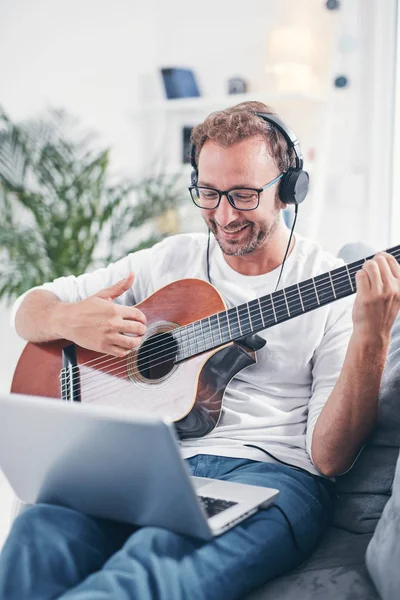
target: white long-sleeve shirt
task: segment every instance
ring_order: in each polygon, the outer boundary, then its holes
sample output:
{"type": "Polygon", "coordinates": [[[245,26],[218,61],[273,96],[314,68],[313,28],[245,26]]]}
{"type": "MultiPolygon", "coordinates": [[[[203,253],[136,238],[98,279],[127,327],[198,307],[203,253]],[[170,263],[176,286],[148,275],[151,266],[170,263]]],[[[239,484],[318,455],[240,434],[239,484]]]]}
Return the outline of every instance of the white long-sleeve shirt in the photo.
{"type": "MultiPolygon", "coordinates": [[[[217,427],[205,437],[182,442],[182,451],[185,458],[200,453],[273,461],[261,448],[282,461],[319,475],[311,456],[312,435],[318,417],[335,384],[341,370],[352,329],[351,311],[354,300],[350,297],[332,303],[277,325],[259,334],[268,342],[257,354],[257,363],[243,370],[234,377],[225,391],[222,416],[217,427]],[[249,448],[246,444],[254,445],[261,449],[249,448]]],[[[139,251],[101,269],[76,277],[63,277],[41,286],[66,302],[79,301],[116,282],[131,272],[136,273],[133,287],[117,299],[118,303],[131,305],[140,302],[157,290],[173,281],[189,277],[207,280],[207,238],[205,234],[178,234],[166,239],[152,248],[139,251]]],[[[228,266],[217,243],[212,237],[209,260],[211,282],[218,290],[229,308],[273,292],[277,283],[280,267],[266,274],[255,276],[242,275],[228,266]]],[[[323,251],[319,245],[297,234],[294,248],[286,261],[279,289],[286,287],[342,265],[342,261],[323,251]]],[[[14,317],[23,297],[15,302],[13,313],[14,317]]]]}

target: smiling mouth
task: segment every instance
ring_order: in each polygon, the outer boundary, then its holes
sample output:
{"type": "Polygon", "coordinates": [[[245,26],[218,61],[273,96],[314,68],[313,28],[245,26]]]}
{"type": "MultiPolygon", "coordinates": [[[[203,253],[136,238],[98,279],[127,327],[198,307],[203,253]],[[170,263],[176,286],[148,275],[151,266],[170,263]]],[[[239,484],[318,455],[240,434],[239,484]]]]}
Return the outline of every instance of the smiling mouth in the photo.
{"type": "Polygon", "coordinates": [[[242,227],[238,229],[234,230],[226,230],[222,228],[219,225],[219,228],[223,236],[224,235],[226,237],[232,237],[238,234],[248,227],[249,225],[247,224],[242,227]]]}

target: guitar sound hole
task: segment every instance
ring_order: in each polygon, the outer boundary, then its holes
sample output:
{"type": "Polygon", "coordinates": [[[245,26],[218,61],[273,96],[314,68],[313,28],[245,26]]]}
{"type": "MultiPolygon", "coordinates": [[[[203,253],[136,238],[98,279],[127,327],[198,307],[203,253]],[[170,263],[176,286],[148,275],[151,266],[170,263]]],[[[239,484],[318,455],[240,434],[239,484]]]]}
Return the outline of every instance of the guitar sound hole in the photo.
{"type": "Polygon", "coordinates": [[[173,369],[177,352],[177,343],[173,336],[168,332],[154,335],[145,340],[140,347],[138,354],[138,368],[142,377],[149,380],[155,380],[163,378],[173,369]]]}

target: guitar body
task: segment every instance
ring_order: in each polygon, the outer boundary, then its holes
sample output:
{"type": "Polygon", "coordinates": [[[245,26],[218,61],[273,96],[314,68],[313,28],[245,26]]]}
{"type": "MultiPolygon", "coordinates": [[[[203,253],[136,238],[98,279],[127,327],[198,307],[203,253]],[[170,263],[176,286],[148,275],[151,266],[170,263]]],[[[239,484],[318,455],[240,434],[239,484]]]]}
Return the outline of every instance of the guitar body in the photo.
{"type": "Polygon", "coordinates": [[[255,363],[255,350],[244,343],[230,342],[217,349],[201,353],[191,358],[175,363],[170,352],[173,340],[169,334],[178,328],[226,309],[224,302],[215,288],[206,282],[195,279],[185,279],[165,286],[137,306],[147,317],[147,333],[140,347],[123,359],[110,356],[82,348],[65,340],[37,344],[28,342],[15,369],[11,392],[89,403],[114,406],[125,410],[140,410],[174,421],[178,434],[182,439],[202,436],[210,432],[217,425],[221,415],[224,392],[229,382],[241,369],[255,363]],[[149,350],[154,354],[156,345],[159,358],[155,368],[149,368],[144,357],[149,350]]]}

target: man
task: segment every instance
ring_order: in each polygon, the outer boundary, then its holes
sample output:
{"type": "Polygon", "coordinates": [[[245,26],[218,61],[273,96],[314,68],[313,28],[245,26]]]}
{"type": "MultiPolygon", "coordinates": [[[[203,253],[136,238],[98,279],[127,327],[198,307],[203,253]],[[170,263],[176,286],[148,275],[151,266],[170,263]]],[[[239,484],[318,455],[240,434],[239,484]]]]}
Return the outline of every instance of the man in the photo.
{"type": "MultiPolygon", "coordinates": [[[[263,335],[268,344],[258,352],[258,363],[240,372],[227,388],[222,419],[216,429],[204,438],[185,441],[181,447],[193,474],[278,488],[280,492],[276,505],[255,515],[207,544],[156,527],[134,531],[132,527],[86,516],[63,507],[37,505],[16,519],[0,559],[0,596],[10,600],[63,598],[76,600],[130,598],[134,599],[241,598],[265,581],[295,567],[312,551],[328,520],[331,506],[332,477],[349,469],[376,420],[378,390],[388,348],[391,328],[400,306],[400,267],[392,256],[382,253],[366,263],[356,276],[357,292],[355,302],[340,300],[271,328],[263,335]]],[[[280,196],[279,178],[293,163],[292,152],[280,131],[255,114],[271,110],[261,103],[245,103],[211,115],[193,131],[198,174],[191,193],[213,235],[208,249],[205,234],[175,236],[92,274],[63,278],[27,294],[16,304],[15,325],[19,335],[33,342],[66,338],[88,348],[121,357],[140,344],[146,329],[145,316],[133,306],[169,282],[186,277],[209,278],[230,307],[274,291],[290,236],[280,215],[284,205],[280,196]]],[[[311,241],[295,235],[282,274],[281,287],[286,287],[342,264],[311,241]]]]}

